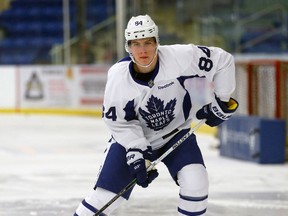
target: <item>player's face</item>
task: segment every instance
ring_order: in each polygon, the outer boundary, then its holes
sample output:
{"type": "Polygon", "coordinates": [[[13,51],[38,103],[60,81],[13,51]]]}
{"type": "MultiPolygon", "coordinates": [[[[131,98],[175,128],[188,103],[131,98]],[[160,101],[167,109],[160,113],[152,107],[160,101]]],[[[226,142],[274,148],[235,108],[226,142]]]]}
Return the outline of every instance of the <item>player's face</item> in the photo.
{"type": "Polygon", "coordinates": [[[153,59],[157,46],[157,44],[155,38],[144,38],[146,39],[142,39],[132,40],[130,44],[130,50],[136,62],[137,62],[142,65],[146,65],[150,63],[153,59]]]}

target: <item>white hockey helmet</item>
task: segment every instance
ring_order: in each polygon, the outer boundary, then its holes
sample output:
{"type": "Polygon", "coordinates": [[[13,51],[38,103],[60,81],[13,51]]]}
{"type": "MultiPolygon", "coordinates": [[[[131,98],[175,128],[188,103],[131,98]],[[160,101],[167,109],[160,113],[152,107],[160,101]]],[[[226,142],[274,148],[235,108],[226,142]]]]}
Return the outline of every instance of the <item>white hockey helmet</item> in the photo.
{"type": "Polygon", "coordinates": [[[129,52],[128,49],[128,42],[131,40],[147,38],[153,37],[155,38],[158,45],[159,45],[159,38],[158,31],[158,27],[154,22],[149,15],[141,15],[134,17],[134,16],[130,19],[125,30],[125,36],[126,42],[125,47],[127,52],[129,52]]]}

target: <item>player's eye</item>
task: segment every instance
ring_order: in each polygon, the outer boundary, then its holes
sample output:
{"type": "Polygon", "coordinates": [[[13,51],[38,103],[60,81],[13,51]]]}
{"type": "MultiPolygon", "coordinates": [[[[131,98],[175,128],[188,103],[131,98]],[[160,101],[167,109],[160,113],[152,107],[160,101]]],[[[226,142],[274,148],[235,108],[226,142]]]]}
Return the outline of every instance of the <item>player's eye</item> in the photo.
{"type": "Polygon", "coordinates": [[[140,44],[136,42],[132,42],[131,45],[131,46],[135,47],[139,47],[140,45],[140,44]]]}

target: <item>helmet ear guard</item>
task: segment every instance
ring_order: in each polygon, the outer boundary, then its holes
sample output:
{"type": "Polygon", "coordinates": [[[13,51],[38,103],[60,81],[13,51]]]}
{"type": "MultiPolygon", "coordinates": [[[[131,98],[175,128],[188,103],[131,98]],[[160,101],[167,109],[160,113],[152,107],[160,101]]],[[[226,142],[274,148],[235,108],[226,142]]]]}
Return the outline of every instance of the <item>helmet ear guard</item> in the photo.
{"type": "Polygon", "coordinates": [[[125,49],[127,53],[128,51],[129,55],[131,53],[130,50],[129,45],[127,40],[125,43],[125,49]]]}

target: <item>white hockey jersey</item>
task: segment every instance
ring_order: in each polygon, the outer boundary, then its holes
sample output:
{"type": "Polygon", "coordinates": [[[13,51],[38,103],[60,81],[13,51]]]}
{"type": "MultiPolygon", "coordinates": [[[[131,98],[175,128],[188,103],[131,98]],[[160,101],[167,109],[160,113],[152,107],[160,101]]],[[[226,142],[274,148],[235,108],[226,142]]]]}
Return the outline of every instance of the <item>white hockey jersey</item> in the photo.
{"type": "Polygon", "coordinates": [[[170,45],[158,47],[158,61],[150,81],[146,82],[137,80],[132,76],[132,62],[130,58],[119,62],[113,65],[108,72],[108,78],[105,90],[103,109],[103,118],[111,132],[113,139],[126,148],[138,148],[144,150],[151,144],[152,149],[157,149],[163,146],[167,141],[173,137],[172,134],[176,131],[189,128],[193,117],[191,110],[193,103],[190,96],[194,92],[189,92],[185,86],[185,80],[197,77],[205,77],[214,84],[215,94],[223,101],[228,101],[235,88],[235,68],[233,56],[220,48],[190,45],[170,45]]]}

